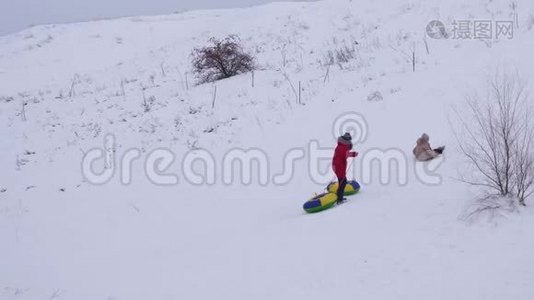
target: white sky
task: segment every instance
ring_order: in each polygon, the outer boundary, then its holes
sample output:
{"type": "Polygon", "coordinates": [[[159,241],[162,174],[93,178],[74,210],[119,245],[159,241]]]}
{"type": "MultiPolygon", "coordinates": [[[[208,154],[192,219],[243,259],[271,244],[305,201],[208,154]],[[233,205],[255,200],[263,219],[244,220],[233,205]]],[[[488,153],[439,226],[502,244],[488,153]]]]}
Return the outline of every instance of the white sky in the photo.
{"type": "Polygon", "coordinates": [[[195,9],[218,8],[241,7],[250,6],[274,1],[270,0],[0,0],[0,35],[3,35],[21,30],[33,25],[56,23],[67,23],[106,18],[129,16],[163,14],[169,14],[178,11],[195,9]]]}

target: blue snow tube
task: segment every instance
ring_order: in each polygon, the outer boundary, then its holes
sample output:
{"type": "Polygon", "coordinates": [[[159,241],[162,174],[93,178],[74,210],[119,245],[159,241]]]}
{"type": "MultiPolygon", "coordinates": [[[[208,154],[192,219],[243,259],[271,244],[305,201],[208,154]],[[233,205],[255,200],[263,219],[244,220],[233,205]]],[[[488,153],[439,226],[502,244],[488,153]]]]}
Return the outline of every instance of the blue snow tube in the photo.
{"type": "Polygon", "coordinates": [[[305,203],[304,203],[303,207],[306,212],[310,213],[314,213],[322,211],[327,209],[330,208],[336,204],[337,199],[337,195],[332,193],[325,193],[316,196],[311,199],[305,203]]]}
{"type": "MultiPolygon", "coordinates": [[[[361,187],[359,183],[357,181],[353,180],[352,181],[348,181],[346,186],[345,188],[344,195],[347,196],[353,195],[359,192],[361,187]]],[[[338,182],[331,182],[327,187],[328,192],[336,194],[339,186],[338,182]]]]}

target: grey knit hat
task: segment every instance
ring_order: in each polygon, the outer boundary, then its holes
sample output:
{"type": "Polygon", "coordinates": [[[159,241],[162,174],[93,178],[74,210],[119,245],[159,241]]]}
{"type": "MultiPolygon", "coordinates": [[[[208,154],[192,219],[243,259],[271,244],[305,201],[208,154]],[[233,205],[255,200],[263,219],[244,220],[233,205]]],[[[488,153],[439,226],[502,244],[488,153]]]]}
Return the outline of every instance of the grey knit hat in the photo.
{"type": "Polygon", "coordinates": [[[352,139],[352,137],[350,133],[348,132],[346,132],[341,138],[345,140],[350,142],[352,139]]]}
{"type": "Polygon", "coordinates": [[[348,145],[352,146],[352,138],[351,134],[347,132],[342,137],[341,135],[338,139],[338,143],[345,144],[343,145],[348,145]]]}

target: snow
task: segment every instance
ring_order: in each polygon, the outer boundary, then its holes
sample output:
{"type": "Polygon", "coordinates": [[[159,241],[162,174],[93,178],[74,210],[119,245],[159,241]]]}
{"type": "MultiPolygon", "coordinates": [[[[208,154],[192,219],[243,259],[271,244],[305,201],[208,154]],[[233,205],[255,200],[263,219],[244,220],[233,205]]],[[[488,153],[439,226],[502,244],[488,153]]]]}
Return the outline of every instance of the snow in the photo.
{"type": "Polygon", "coordinates": [[[449,123],[451,107],[461,107],[467,92],[483,89],[485,77],[500,65],[513,65],[528,79],[534,69],[532,20],[534,5],[528,1],[517,1],[520,21],[512,39],[495,39],[487,43],[476,40],[427,40],[431,52],[427,55],[424,43],[425,27],[430,20],[510,20],[514,15],[508,3],[491,1],[341,1],[328,0],[310,3],[276,3],[243,9],[186,12],[168,16],[127,18],[75,24],[39,26],[0,39],[0,166],[0,241],[0,299],[489,299],[534,299],[534,255],[530,230],[534,225],[534,213],[530,207],[489,220],[466,221],[464,216],[476,192],[456,179],[464,164],[449,123]],[[332,130],[336,119],[349,111],[362,115],[367,123],[367,138],[355,147],[360,154],[350,171],[363,185],[362,191],[343,206],[313,215],[305,215],[301,205],[333,178],[327,158],[319,164],[319,171],[313,169],[314,144],[324,149],[328,158],[336,142],[332,130]],[[247,49],[255,54],[262,69],[256,71],[254,88],[249,73],[216,83],[217,97],[213,108],[214,84],[195,86],[189,63],[191,49],[204,45],[211,36],[221,37],[238,33],[247,49]],[[254,173],[251,184],[243,184],[238,178],[231,184],[224,184],[224,157],[230,150],[259,148],[267,157],[269,179],[282,172],[287,152],[301,148],[304,158],[295,161],[293,177],[285,184],[262,183],[254,173]],[[118,170],[107,184],[93,186],[81,173],[83,155],[94,148],[103,148],[108,133],[115,137],[115,165],[120,168],[122,156],[132,148],[140,149],[141,157],[133,163],[131,185],[123,185],[118,170]],[[432,145],[448,145],[444,161],[438,162],[439,185],[420,182],[411,153],[416,139],[424,131],[430,134],[432,145]],[[176,157],[168,171],[178,176],[179,184],[167,186],[153,184],[145,174],[144,165],[152,150],[168,148],[176,157]],[[188,182],[181,165],[187,154],[210,152],[215,165],[215,183],[198,185],[188,182]],[[394,173],[384,185],[378,166],[365,163],[376,150],[403,154],[406,183],[394,173]],[[356,44],[356,59],[340,66],[323,66],[327,51],[356,44]],[[291,85],[295,86],[302,85],[302,104],[298,104],[291,85]],[[409,59],[414,44],[417,55],[416,73],[409,59]],[[148,111],[143,108],[143,97],[154,100],[148,111]],[[381,100],[367,101],[375,93],[383,95],[381,100]]]}

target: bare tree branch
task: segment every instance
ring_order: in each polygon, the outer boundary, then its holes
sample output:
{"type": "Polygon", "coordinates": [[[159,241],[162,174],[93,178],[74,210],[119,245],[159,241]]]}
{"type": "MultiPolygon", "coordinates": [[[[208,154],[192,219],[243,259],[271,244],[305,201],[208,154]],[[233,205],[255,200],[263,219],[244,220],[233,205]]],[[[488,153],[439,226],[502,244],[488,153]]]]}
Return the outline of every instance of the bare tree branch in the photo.
{"type": "MultiPolygon", "coordinates": [[[[494,191],[501,197],[508,199],[515,199],[521,205],[526,205],[526,199],[534,193],[534,156],[532,148],[534,140],[534,120],[531,113],[530,100],[525,84],[521,79],[517,72],[497,71],[488,82],[486,98],[482,101],[475,95],[466,97],[467,107],[466,114],[460,113],[457,109],[453,109],[458,121],[453,128],[454,134],[462,153],[478,175],[474,178],[466,179],[463,175],[461,181],[488,191],[494,191]]],[[[500,207],[499,205],[484,205],[482,209],[474,212],[479,212],[500,207]]],[[[491,192],[481,200],[494,199],[495,192],[491,192]]]]}

